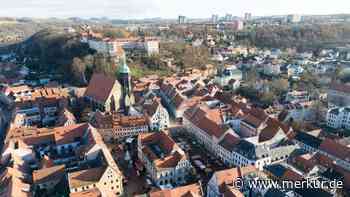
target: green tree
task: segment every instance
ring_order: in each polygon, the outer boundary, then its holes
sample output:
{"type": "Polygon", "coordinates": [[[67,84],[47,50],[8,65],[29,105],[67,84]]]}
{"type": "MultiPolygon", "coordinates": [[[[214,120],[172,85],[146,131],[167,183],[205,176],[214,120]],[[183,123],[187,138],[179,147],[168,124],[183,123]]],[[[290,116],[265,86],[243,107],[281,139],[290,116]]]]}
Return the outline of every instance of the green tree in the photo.
{"type": "Polygon", "coordinates": [[[268,93],[264,93],[261,98],[261,102],[266,106],[268,106],[272,105],[274,100],[275,100],[275,94],[272,92],[266,92],[268,93]]]}
{"type": "Polygon", "coordinates": [[[283,95],[282,94],[286,92],[287,90],[288,92],[289,84],[289,83],[287,79],[276,79],[278,80],[273,80],[271,86],[273,93],[279,97],[283,95]]]}
{"type": "Polygon", "coordinates": [[[185,49],[182,60],[184,68],[202,68],[208,63],[209,59],[209,52],[207,48],[205,47],[197,47],[187,46],[185,49]]]}

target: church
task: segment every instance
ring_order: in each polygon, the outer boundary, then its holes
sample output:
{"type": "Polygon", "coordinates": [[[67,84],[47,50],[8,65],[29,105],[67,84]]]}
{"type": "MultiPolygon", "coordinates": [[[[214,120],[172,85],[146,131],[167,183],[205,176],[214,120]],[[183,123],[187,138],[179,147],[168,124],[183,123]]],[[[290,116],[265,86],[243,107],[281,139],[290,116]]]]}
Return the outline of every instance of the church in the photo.
{"type": "Polygon", "coordinates": [[[85,101],[91,106],[93,110],[99,110],[103,112],[113,112],[111,111],[127,113],[129,109],[129,107],[133,105],[135,101],[132,91],[131,82],[131,73],[126,61],[125,55],[121,60],[118,66],[117,71],[117,80],[113,77],[100,73],[94,73],[85,92],[84,97],[85,101]]]}

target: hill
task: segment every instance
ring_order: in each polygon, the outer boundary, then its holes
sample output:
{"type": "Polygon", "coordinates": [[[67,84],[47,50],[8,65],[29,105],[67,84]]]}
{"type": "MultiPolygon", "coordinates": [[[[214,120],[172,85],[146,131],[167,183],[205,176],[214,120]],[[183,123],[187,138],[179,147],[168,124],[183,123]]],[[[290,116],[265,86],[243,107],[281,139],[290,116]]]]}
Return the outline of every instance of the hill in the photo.
{"type": "Polygon", "coordinates": [[[255,28],[248,32],[245,32],[248,34],[249,40],[252,45],[260,47],[275,48],[284,48],[295,47],[302,51],[305,50],[313,50],[324,47],[331,48],[345,45],[350,43],[350,27],[349,23],[343,23],[341,24],[308,24],[281,26],[264,26],[255,28]]]}
{"type": "Polygon", "coordinates": [[[45,29],[36,33],[21,43],[12,45],[7,47],[7,49],[15,52],[18,56],[19,60],[24,61],[27,66],[36,71],[47,73],[57,73],[65,75],[65,79],[72,79],[73,69],[72,70],[73,58],[83,58],[88,55],[95,53],[89,47],[86,43],[81,43],[78,34],[71,33],[71,34],[59,30],[53,29],[45,29]]]}

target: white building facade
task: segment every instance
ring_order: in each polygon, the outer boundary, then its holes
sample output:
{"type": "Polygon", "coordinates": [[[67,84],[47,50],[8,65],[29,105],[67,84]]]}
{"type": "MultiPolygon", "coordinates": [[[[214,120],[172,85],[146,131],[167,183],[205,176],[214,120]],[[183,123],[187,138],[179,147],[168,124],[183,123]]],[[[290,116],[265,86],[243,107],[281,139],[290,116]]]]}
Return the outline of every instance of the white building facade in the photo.
{"type": "Polygon", "coordinates": [[[337,129],[340,128],[350,129],[350,107],[342,107],[340,108],[333,108],[329,110],[328,110],[326,119],[327,121],[327,126],[337,129]]]}

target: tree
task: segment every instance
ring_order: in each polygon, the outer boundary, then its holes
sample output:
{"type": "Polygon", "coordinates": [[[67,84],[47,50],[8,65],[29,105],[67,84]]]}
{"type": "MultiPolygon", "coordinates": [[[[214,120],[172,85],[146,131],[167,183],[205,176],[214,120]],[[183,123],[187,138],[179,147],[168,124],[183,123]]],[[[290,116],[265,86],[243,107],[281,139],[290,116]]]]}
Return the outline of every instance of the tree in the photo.
{"type": "Polygon", "coordinates": [[[159,69],[161,66],[161,60],[159,55],[157,54],[153,54],[150,56],[143,56],[141,60],[143,64],[147,65],[150,68],[155,69],[159,69]]]}
{"type": "Polygon", "coordinates": [[[339,71],[338,71],[337,75],[336,73],[337,77],[341,80],[341,82],[345,83],[349,83],[350,81],[350,69],[348,68],[344,69],[343,69],[339,71]]]}
{"type": "Polygon", "coordinates": [[[185,47],[186,45],[182,43],[161,43],[160,46],[161,56],[168,58],[180,59],[184,53],[185,51],[185,47]]]}
{"type": "Polygon", "coordinates": [[[105,37],[114,38],[112,39],[117,38],[128,38],[130,35],[130,33],[124,29],[114,28],[109,28],[104,30],[102,31],[104,32],[102,32],[105,37]]]}
{"type": "Polygon", "coordinates": [[[255,67],[253,68],[248,70],[244,72],[246,75],[246,80],[248,85],[252,87],[254,87],[259,76],[258,77],[258,73],[255,67]]]}
{"type": "Polygon", "coordinates": [[[323,118],[322,115],[323,117],[322,113],[323,115],[323,111],[327,110],[327,107],[323,105],[323,103],[322,102],[318,100],[319,101],[315,101],[311,107],[315,114],[315,120],[318,120],[315,122],[319,123],[323,118]]]}
{"type": "Polygon", "coordinates": [[[114,75],[115,73],[115,69],[113,59],[108,56],[106,56],[102,54],[98,53],[99,54],[94,55],[94,62],[93,60],[94,67],[94,71],[106,74],[107,75],[114,75]]]}
{"type": "Polygon", "coordinates": [[[86,66],[85,64],[80,58],[76,57],[74,59],[73,57],[72,70],[73,74],[80,84],[85,84],[87,83],[85,75],[86,66]]]}
{"type": "Polygon", "coordinates": [[[272,105],[274,100],[275,100],[275,94],[271,92],[266,92],[268,93],[264,93],[261,98],[261,102],[266,106],[268,106],[272,105]]]}
{"type": "Polygon", "coordinates": [[[271,87],[272,85],[272,90],[274,93],[276,95],[280,97],[284,92],[288,91],[289,85],[289,84],[288,80],[284,79],[279,79],[272,81],[271,87]]]}
{"type": "Polygon", "coordinates": [[[202,68],[208,63],[209,59],[209,52],[207,48],[205,47],[198,47],[186,46],[184,53],[182,57],[182,60],[184,68],[202,68]]]}

